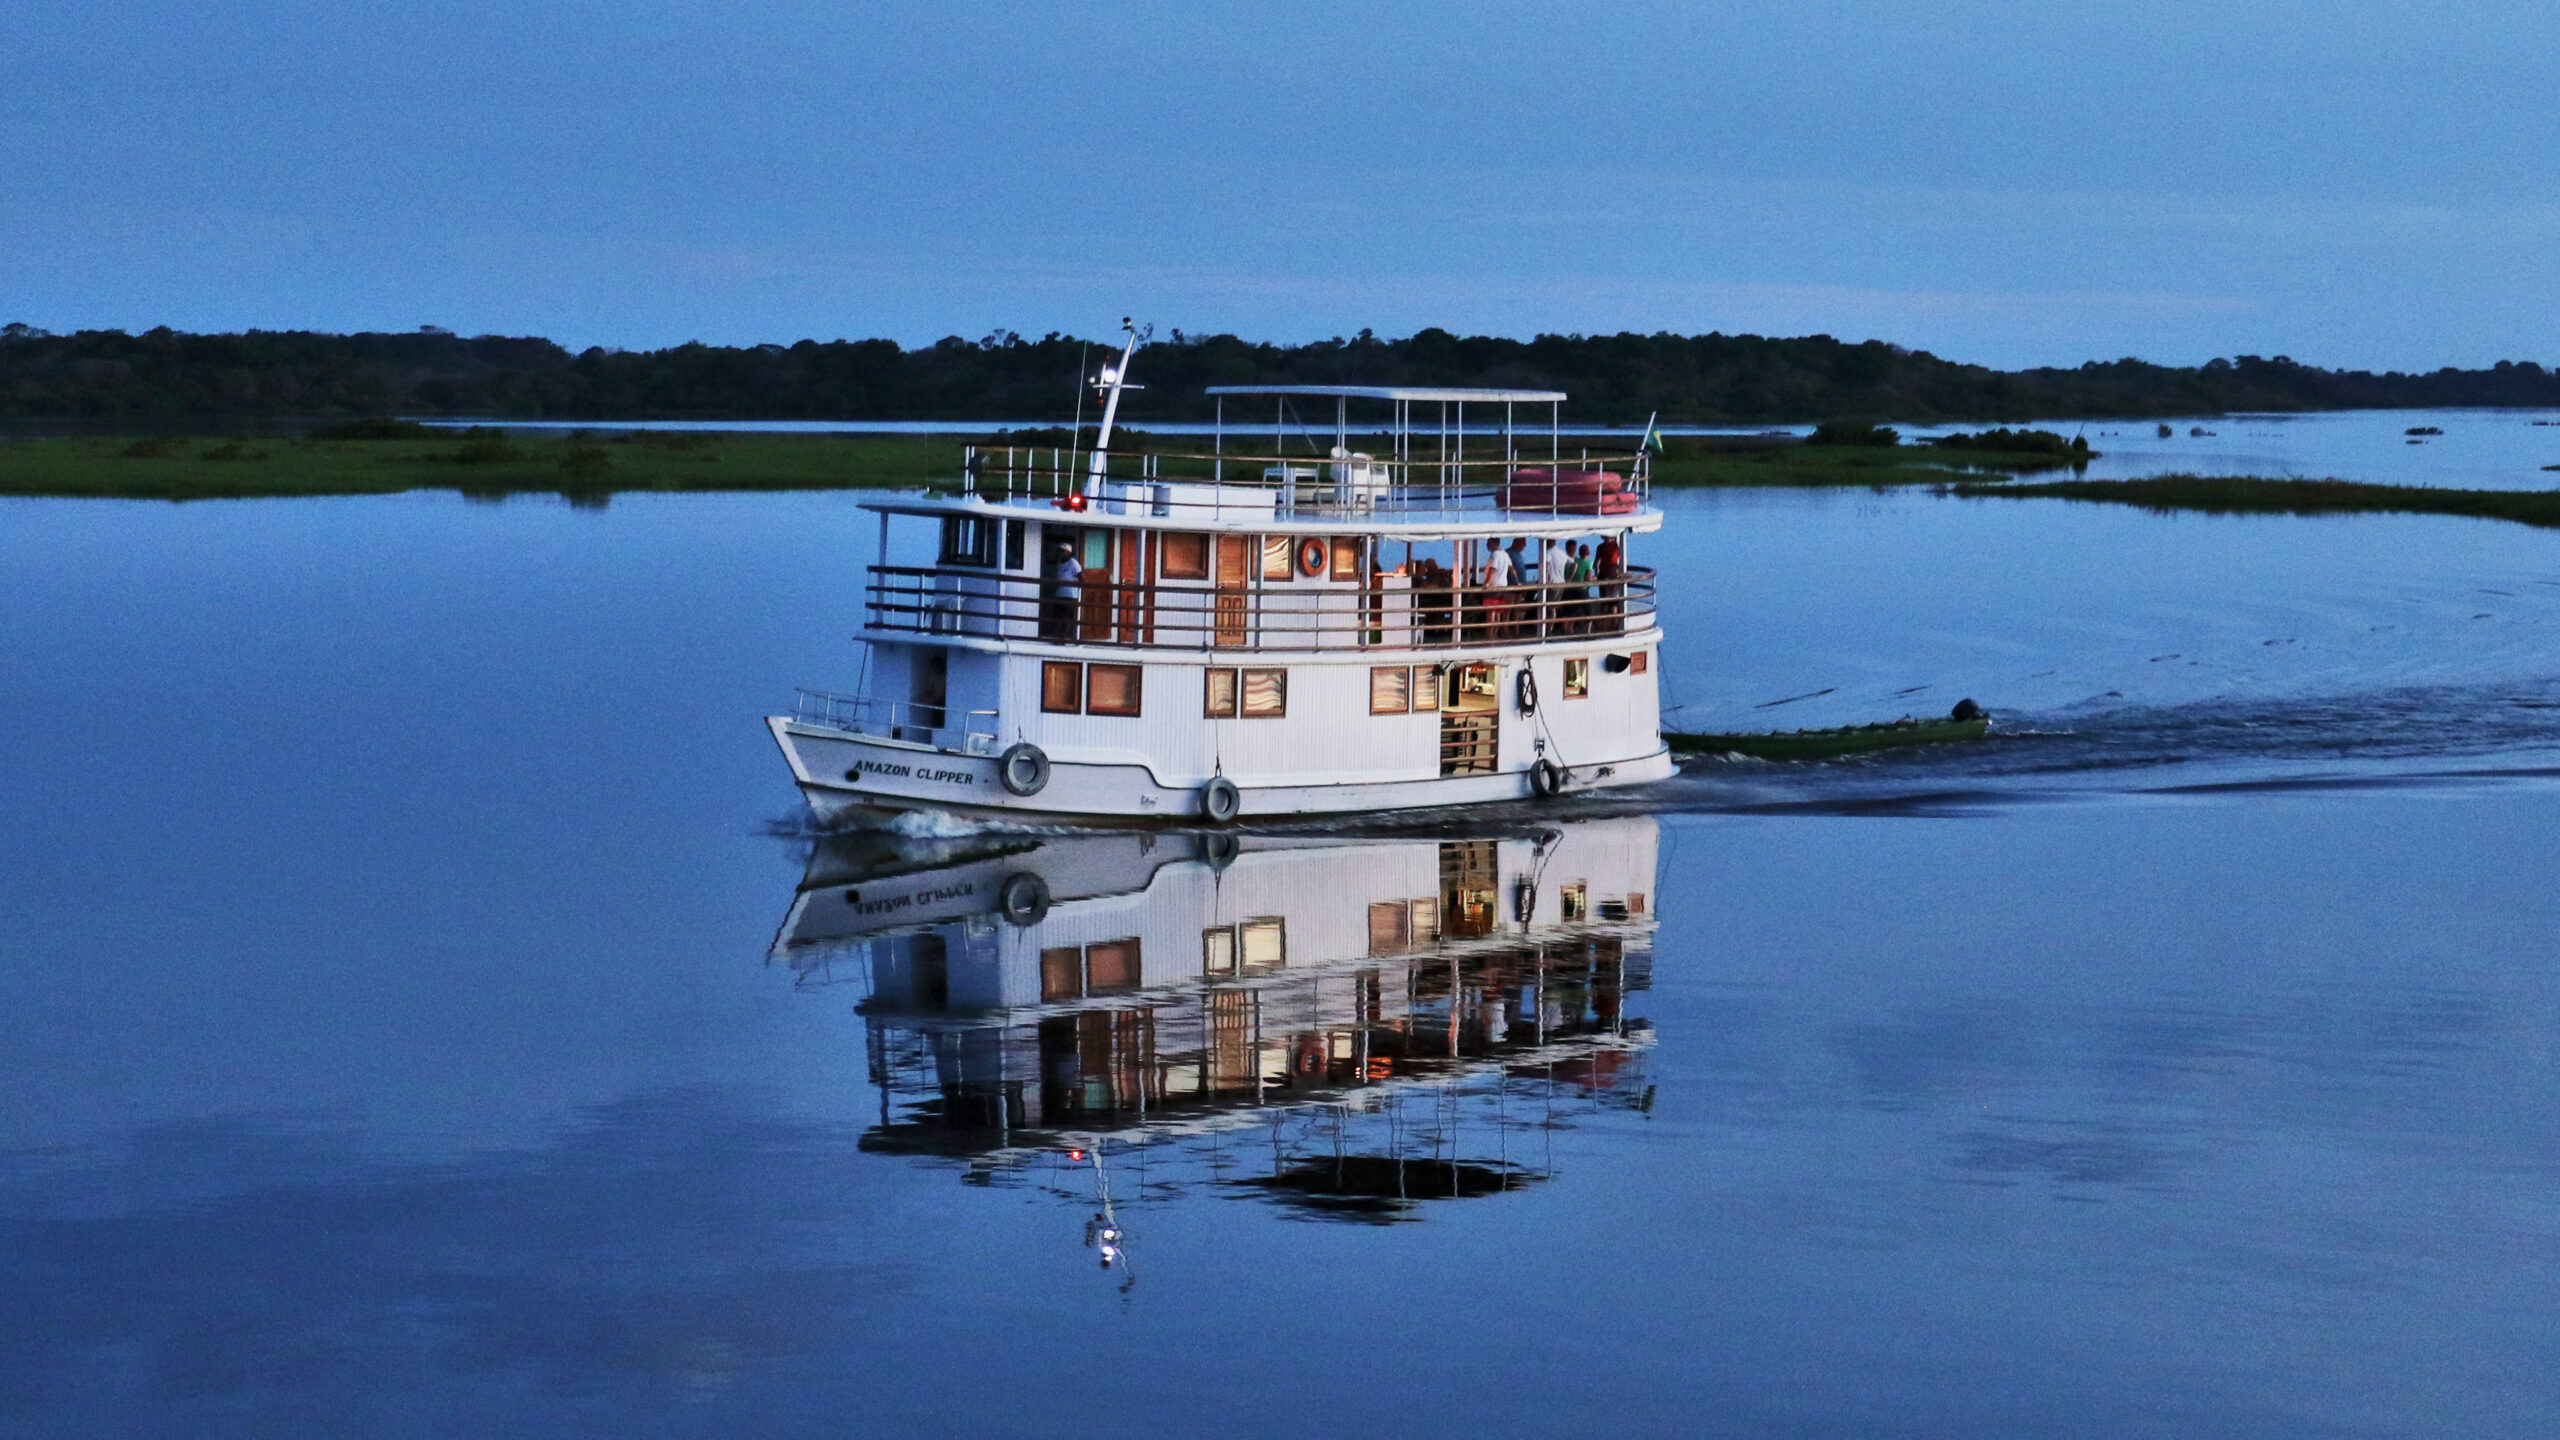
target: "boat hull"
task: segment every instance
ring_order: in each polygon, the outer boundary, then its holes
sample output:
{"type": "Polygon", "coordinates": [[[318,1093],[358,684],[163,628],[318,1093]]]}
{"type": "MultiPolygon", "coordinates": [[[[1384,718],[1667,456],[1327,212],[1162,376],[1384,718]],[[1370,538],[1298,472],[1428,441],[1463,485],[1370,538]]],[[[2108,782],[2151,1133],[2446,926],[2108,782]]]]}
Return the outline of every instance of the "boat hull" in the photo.
{"type": "MultiPolygon", "coordinates": [[[[939,811],[981,817],[1113,823],[1202,823],[1200,786],[1165,783],[1144,763],[1079,761],[1070,756],[1052,756],[1048,780],[1034,795],[1015,795],[1000,783],[997,756],[966,753],[777,717],[766,719],[804,797],[822,820],[835,821],[867,812],[939,811]]],[[[1500,803],[1532,796],[1532,773],[1526,769],[1486,774],[1317,783],[1238,783],[1242,819],[1370,813],[1500,803]]],[[[1663,780],[1677,771],[1670,750],[1658,742],[1650,753],[1578,764],[1566,771],[1560,794],[1663,780]]]]}

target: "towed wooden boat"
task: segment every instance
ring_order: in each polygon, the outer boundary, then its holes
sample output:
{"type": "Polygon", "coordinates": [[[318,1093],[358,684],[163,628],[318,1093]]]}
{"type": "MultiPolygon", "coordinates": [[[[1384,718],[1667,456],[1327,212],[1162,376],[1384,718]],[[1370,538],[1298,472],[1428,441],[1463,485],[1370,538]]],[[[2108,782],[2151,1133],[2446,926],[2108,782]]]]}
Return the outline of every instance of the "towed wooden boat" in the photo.
{"type": "Polygon", "coordinates": [[[1784,732],[1701,734],[1665,731],[1663,736],[1671,751],[1682,754],[1733,754],[1768,760],[1814,760],[1881,750],[1980,739],[1988,733],[1989,719],[1973,701],[1962,701],[1948,717],[1927,719],[1910,717],[1865,725],[1784,732]]]}

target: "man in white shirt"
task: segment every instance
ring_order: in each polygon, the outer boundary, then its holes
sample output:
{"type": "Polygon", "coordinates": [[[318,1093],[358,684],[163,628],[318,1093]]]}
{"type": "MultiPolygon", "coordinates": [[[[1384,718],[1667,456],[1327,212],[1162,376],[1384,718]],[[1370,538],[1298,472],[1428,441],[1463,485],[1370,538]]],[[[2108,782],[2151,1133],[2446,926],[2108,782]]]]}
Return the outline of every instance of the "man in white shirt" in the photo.
{"type": "Polygon", "coordinates": [[[1479,639],[1497,639],[1505,633],[1506,610],[1517,600],[1508,590],[1518,583],[1517,569],[1511,556],[1503,547],[1498,538],[1490,542],[1490,552],[1483,571],[1485,632],[1479,639]]]}

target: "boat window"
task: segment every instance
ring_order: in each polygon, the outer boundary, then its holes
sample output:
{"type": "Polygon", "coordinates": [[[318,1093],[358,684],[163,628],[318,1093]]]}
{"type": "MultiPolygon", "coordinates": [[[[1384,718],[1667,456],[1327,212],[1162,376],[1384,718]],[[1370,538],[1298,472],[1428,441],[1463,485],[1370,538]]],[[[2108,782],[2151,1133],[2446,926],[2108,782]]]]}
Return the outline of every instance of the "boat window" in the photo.
{"type": "Polygon", "coordinates": [[[1472,664],[1459,667],[1454,671],[1456,677],[1448,698],[1449,709],[1462,711],[1495,710],[1499,708],[1499,667],[1489,664],[1472,664]]]}
{"type": "Polygon", "coordinates": [[[1087,994],[1096,995],[1139,989],[1143,984],[1141,942],[1137,937],[1089,945],[1084,952],[1087,994]]]}
{"type": "Polygon", "coordinates": [[[1024,567],[1026,550],[1026,523],[1019,520],[1005,521],[1004,538],[1004,568],[1018,571],[1024,567]]]}
{"type": "Polygon", "coordinates": [[[1563,663],[1563,693],[1565,698],[1587,698],[1590,687],[1590,662],[1588,658],[1568,658],[1563,663]]]}
{"type": "Polygon", "coordinates": [[[1334,537],[1331,542],[1329,575],[1332,580],[1355,580],[1359,578],[1360,569],[1361,541],[1355,537],[1334,537]]]}
{"type": "Polygon", "coordinates": [[[1262,538],[1262,578],[1267,581],[1290,581],[1295,575],[1292,557],[1293,545],[1291,537],[1284,535],[1267,535],[1262,538]]]}
{"type": "Polygon", "coordinates": [[[1416,713],[1436,712],[1440,707],[1441,670],[1436,666],[1416,666],[1413,670],[1413,680],[1410,688],[1411,708],[1416,713]]]}
{"type": "Polygon", "coordinates": [[[1374,715],[1407,713],[1411,708],[1409,699],[1410,673],[1406,666],[1372,668],[1370,685],[1370,712],[1374,715]]]}
{"type": "Polygon", "coordinates": [[[939,560],[940,564],[993,567],[997,564],[998,548],[1002,538],[999,522],[991,517],[971,516],[947,516],[943,518],[939,560]]]}
{"type": "Polygon", "coordinates": [[[1074,714],[1082,712],[1084,695],[1084,667],[1076,662],[1044,662],[1042,672],[1042,708],[1045,712],[1074,714]]]}
{"type": "Polygon", "coordinates": [[[1280,668],[1249,668],[1241,671],[1242,711],[1243,718],[1280,718],[1286,715],[1288,671],[1280,668]]]}
{"type": "Polygon", "coordinates": [[[1589,919],[1589,899],[1587,882],[1561,887],[1559,894],[1561,921],[1568,923],[1580,922],[1589,919]]]}
{"type": "Polygon", "coordinates": [[[1411,948],[1410,916],[1406,905],[1398,900],[1372,903],[1368,908],[1368,922],[1369,956],[1376,957],[1399,955],[1411,948]]]}
{"type": "Polygon", "coordinates": [[[1247,919],[1238,927],[1240,940],[1240,957],[1246,971],[1274,969],[1286,965],[1285,919],[1281,917],[1256,917],[1247,919]]]}
{"type": "Polygon", "coordinates": [[[1232,668],[1210,668],[1205,671],[1204,712],[1205,718],[1236,718],[1239,712],[1239,694],[1238,671],[1232,668]]]}
{"type": "Polygon", "coordinates": [[[1232,975],[1238,971],[1238,941],[1234,926],[1220,926],[1203,931],[1203,972],[1212,975],[1232,975]]]}
{"type": "Polygon", "coordinates": [[[1089,528],[1084,531],[1081,563],[1089,577],[1098,572],[1106,581],[1111,573],[1114,532],[1106,529],[1089,528]]]}
{"type": "Polygon", "coordinates": [[[1069,946],[1045,949],[1040,954],[1040,971],[1042,1000],[1048,1002],[1079,998],[1082,992],[1082,953],[1077,947],[1069,946]]]}
{"type": "Polygon", "coordinates": [[[1206,580],[1209,573],[1209,537],[1203,534],[1176,532],[1168,532],[1162,537],[1161,574],[1167,579],[1206,580]]]}
{"type": "Polygon", "coordinates": [[[1439,939],[1439,903],[1437,897],[1420,897],[1409,902],[1412,932],[1416,943],[1431,943],[1439,939]]]}
{"type": "Polygon", "coordinates": [[[1095,715],[1136,717],[1141,713],[1142,667],[1135,665],[1094,664],[1087,667],[1086,686],[1086,712],[1095,715]]]}

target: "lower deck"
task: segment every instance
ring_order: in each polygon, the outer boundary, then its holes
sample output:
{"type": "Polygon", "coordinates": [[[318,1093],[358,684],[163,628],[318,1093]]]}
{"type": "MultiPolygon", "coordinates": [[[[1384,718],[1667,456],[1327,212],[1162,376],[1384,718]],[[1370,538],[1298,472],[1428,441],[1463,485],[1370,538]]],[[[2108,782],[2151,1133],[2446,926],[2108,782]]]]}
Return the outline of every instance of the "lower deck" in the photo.
{"type": "Polygon", "coordinates": [[[1512,655],[1473,653],[1371,665],[1369,657],[1254,655],[1253,663],[1151,662],[1122,651],[1060,646],[998,650],[874,640],[863,694],[805,693],[798,713],[769,722],[811,804],[825,814],[861,807],[974,810],[1143,819],[1228,818],[1208,791],[1223,787],[1244,815],[1310,814],[1471,804],[1660,778],[1673,768],[1660,732],[1654,631],[1594,638],[1592,647],[1550,645],[1512,655]]]}

